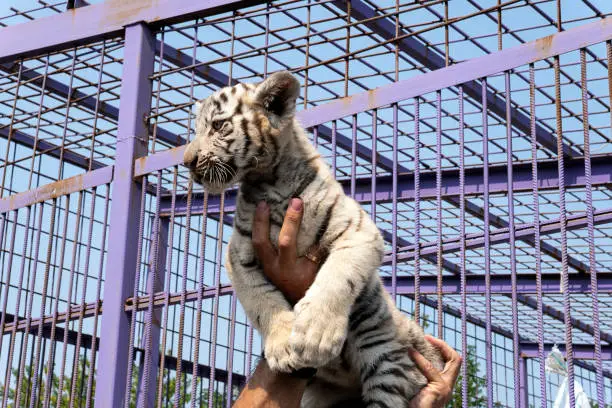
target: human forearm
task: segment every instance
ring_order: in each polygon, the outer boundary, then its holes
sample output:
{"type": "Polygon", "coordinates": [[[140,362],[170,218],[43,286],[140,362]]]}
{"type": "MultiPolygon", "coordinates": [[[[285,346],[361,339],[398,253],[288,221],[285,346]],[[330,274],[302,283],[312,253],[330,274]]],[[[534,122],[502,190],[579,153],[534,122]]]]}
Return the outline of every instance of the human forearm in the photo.
{"type": "Polygon", "coordinates": [[[298,408],[304,391],[306,387],[307,380],[294,377],[288,374],[273,372],[268,366],[264,359],[258,365],[255,371],[233,406],[235,408],[298,408]]]}

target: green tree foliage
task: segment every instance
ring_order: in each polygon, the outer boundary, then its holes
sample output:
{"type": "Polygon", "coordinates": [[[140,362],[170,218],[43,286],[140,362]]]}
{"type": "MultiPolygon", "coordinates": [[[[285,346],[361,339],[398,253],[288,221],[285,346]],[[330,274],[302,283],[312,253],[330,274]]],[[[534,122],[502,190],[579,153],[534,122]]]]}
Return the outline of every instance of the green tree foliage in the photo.
{"type": "MultiPolygon", "coordinates": [[[[46,380],[47,376],[47,370],[45,365],[42,376],[29,366],[25,366],[18,406],[20,408],[30,408],[30,400],[32,393],[34,375],[39,375],[35,408],[43,408],[44,400],[48,387],[46,380]]],[[[61,393],[59,389],[59,376],[53,373],[51,381],[50,400],[50,406],[57,407],[64,408],[70,407],[70,396],[73,380],[71,376],[64,375],[61,393]]],[[[76,370],[75,383],[74,407],[81,408],[86,407],[87,385],[88,378],[90,371],[90,362],[82,358],[76,370]]],[[[176,376],[168,379],[164,385],[162,395],[162,406],[173,406],[176,382],[176,376]]],[[[11,370],[13,385],[8,387],[7,398],[7,407],[12,408],[17,408],[18,393],[14,389],[20,371],[16,368],[11,370]]],[[[192,399],[191,390],[191,379],[183,380],[180,386],[182,406],[189,407],[192,399]]],[[[130,395],[130,408],[136,408],[139,372],[136,366],[132,374],[132,381],[130,395]]],[[[208,391],[206,390],[196,396],[196,408],[208,408],[208,391]]],[[[226,402],[222,393],[214,392],[212,408],[224,408],[226,402]]],[[[95,369],[92,384],[92,399],[95,394],[95,369]]],[[[0,402],[3,398],[4,384],[0,382],[0,402]]],[[[200,379],[197,378],[196,389],[200,391],[200,379]]],[[[234,397],[238,396],[234,392],[234,397]]]]}
{"type": "MultiPolygon", "coordinates": [[[[30,400],[32,396],[34,378],[35,374],[39,376],[38,381],[35,407],[39,408],[43,407],[48,388],[46,380],[48,371],[45,364],[42,376],[38,373],[30,366],[25,366],[24,373],[22,380],[21,391],[19,394],[13,387],[8,386],[7,405],[10,408],[16,408],[18,403],[19,408],[30,406],[30,400]]],[[[72,386],[72,377],[68,375],[64,375],[63,383],[60,391],[60,379],[54,372],[51,379],[50,405],[57,408],[59,400],[59,408],[69,408],[70,396],[72,386]]],[[[87,384],[90,367],[89,361],[81,359],[76,370],[74,406],[80,408],[85,407],[87,391],[87,384]]],[[[13,381],[17,381],[19,374],[19,369],[15,368],[11,370],[13,381]]],[[[0,399],[4,397],[4,384],[0,383],[0,399]]],[[[95,393],[95,381],[92,382],[92,393],[95,393]]]]}

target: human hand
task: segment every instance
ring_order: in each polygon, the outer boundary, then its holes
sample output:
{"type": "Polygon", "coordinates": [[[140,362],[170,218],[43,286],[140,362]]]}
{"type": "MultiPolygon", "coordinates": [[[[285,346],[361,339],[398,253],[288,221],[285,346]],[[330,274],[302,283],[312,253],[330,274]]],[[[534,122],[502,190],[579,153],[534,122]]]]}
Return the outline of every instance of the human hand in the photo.
{"type": "Polygon", "coordinates": [[[278,252],[270,242],[270,225],[269,220],[270,210],[267,204],[262,201],[257,207],[253,224],[252,241],[257,255],[263,266],[264,274],[285,296],[291,304],[297,303],[303,296],[314,280],[318,269],[319,264],[305,257],[297,257],[297,235],[301,223],[303,211],[303,201],[298,198],[293,198],[290,202],[278,239],[278,252]]]}
{"type": "Polygon", "coordinates": [[[439,350],[443,358],[446,363],[444,369],[440,372],[428,360],[415,350],[410,350],[409,354],[411,358],[428,381],[428,383],[410,402],[410,408],[443,408],[451,399],[455,384],[459,375],[462,359],[458,353],[442,340],[429,336],[424,336],[428,341],[439,350]]]}

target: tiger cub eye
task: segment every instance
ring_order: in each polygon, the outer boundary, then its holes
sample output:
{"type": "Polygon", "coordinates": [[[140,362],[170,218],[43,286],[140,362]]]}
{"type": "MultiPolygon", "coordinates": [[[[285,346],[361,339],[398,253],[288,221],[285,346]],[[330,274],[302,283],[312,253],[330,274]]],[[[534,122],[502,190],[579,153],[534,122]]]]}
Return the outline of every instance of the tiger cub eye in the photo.
{"type": "Polygon", "coordinates": [[[213,129],[217,131],[220,130],[223,126],[225,122],[226,121],[218,120],[217,121],[213,121],[212,124],[213,129]]]}

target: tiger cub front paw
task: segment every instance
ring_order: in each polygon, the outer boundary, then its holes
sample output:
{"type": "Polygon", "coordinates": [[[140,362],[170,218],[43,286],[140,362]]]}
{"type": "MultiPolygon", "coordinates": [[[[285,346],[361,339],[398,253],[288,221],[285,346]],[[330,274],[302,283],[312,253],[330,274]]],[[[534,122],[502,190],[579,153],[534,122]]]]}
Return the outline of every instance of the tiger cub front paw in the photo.
{"type": "Polygon", "coordinates": [[[292,326],[291,322],[278,322],[265,340],[265,357],[271,370],[279,372],[290,372],[297,368],[296,359],[290,345],[290,337],[292,330],[292,326]]]}
{"type": "Polygon", "coordinates": [[[347,336],[348,314],[340,313],[334,313],[324,304],[316,305],[307,301],[297,303],[294,310],[296,316],[290,340],[291,347],[295,354],[299,365],[306,367],[320,367],[324,366],[340,354],[347,336]]]}

